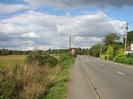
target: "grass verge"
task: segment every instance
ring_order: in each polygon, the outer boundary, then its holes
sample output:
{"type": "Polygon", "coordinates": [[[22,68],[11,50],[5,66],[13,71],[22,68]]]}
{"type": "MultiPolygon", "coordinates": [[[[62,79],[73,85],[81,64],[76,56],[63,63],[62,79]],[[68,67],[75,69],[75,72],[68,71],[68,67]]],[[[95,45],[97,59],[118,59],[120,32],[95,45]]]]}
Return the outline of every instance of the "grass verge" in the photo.
{"type": "Polygon", "coordinates": [[[62,70],[58,75],[54,75],[55,77],[54,76],[55,80],[55,83],[52,87],[48,89],[47,94],[41,99],[64,99],[66,97],[67,93],[67,82],[68,82],[70,78],[69,77],[71,66],[73,65],[75,58],[71,56],[67,55],[63,55],[62,58],[62,70]]]}

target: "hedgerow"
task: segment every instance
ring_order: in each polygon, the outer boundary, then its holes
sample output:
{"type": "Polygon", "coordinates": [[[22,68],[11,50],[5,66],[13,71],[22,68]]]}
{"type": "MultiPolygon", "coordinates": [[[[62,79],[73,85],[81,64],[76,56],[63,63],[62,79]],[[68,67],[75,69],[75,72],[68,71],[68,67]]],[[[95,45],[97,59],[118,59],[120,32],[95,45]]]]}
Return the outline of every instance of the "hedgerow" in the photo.
{"type": "Polygon", "coordinates": [[[56,58],[55,57],[43,52],[32,52],[34,53],[30,53],[27,57],[27,63],[29,64],[33,64],[35,63],[33,62],[38,63],[39,66],[48,65],[52,67],[53,67],[60,63],[60,60],[56,58]]]}

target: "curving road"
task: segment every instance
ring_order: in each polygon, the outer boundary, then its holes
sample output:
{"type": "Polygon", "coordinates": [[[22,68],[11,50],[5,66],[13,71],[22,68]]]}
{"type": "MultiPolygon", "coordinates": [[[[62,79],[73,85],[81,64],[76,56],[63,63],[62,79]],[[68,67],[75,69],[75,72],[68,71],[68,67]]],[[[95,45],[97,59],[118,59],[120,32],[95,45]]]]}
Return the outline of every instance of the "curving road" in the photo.
{"type": "Polygon", "coordinates": [[[107,61],[96,58],[85,56],[78,56],[75,63],[73,67],[71,78],[69,95],[69,99],[133,99],[133,67],[116,63],[109,61],[107,61]]]}

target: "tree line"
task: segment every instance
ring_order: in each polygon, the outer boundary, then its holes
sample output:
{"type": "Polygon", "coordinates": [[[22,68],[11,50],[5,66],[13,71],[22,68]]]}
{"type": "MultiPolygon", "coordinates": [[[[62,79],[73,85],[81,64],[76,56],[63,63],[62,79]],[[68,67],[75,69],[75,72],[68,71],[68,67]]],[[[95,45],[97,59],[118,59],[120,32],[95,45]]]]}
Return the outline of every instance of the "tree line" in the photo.
{"type": "MultiPolygon", "coordinates": [[[[128,64],[132,64],[133,66],[133,54],[129,53],[125,55],[124,49],[125,39],[126,38],[123,38],[123,42],[120,41],[120,37],[114,33],[109,33],[111,34],[106,35],[104,39],[103,38],[103,43],[101,44],[97,44],[92,46],[89,50],[89,54],[90,56],[99,57],[104,59],[111,60],[121,63],[128,64]]],[[[133,31],[129,32],[128,31],[127,38],[127,47],[131,45],[131,42],[133,42],[133,31]]]]}
{"type": "Polygon", "coordinates": [[[0,49],[0,55],[25,55],[30,53],[32,51],[26,51],[16,50],[4,49],[0,49]]]}
{"type": "Polygon", "coordinates": [[[100,53],[102,55],[105,55],[105,58],[112,58],[118,54],[119,53],[119,49],[123,49],[124,47],[124,43],[119,41],[120,37],[114,33],[109,33],[108,36],[107,34],[103,40],[102,44],[98,44],[94,45],[90,48],[89,53],[90,55],[96,57],[100,57],[100,53]]]}

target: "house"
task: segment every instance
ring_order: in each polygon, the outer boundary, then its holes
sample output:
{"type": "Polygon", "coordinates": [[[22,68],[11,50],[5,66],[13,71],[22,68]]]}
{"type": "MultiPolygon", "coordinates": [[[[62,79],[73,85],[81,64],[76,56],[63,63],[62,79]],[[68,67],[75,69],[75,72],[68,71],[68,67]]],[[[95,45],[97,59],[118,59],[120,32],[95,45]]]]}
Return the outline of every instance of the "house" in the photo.
{"type": "Polygon", "coordinates": [[[132,41],[131,45],[126,48],[126,52],[125,53],[126,55],[131,54],[133,54],[133,43],[132,41]]]}
{"type": "Polygon", "coordinates": [[[72,50],[71,48],[70,53],[72,56],[76,56],[76,52],[73,48],[72,50]]]}
{"type": "Polygon", "coordinates": [[[131,50],[133,53],[133,41],[131,44],[131,50]]]}
{"type": "Polygon", "coordinates": [[[132,53],[131,48],[131,46],[128,46],[126,49],[125,54],[127,55],[132,53]]]}

